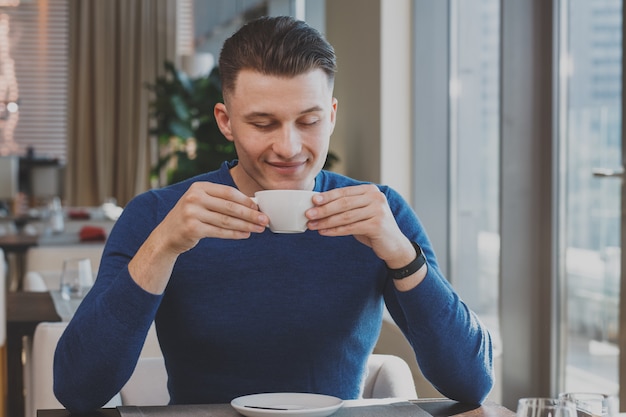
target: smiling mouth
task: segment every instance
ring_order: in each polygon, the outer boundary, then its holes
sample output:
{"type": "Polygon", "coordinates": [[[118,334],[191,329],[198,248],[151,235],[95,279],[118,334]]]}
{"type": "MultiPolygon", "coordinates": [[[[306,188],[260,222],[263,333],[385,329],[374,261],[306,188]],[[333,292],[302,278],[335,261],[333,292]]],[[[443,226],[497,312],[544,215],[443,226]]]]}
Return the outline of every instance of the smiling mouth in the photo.
{"type": "Polygon", "coordinates": [[[305,165],[306,161],[303,161],[299,162],[291,162],[287,163],[277,162],[268,162],[269,165],[275,168],[280,169],[293,169],[298,168],[305,165]]]}

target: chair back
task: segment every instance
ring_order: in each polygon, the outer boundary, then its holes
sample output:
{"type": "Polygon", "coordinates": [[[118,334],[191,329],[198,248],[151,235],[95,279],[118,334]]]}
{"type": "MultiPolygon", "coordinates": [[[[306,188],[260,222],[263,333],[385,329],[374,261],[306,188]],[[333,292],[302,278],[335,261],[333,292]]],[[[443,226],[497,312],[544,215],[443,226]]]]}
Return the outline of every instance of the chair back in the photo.
{"type": "Polygon", "coordinates": [[[365,378],[364,382],[362,398],[393,398],[416,399],[417,395],[412,372],[407,362],[397,356],[386,354],[371,354],[368,360],[367,368],[368,372],[365,378]]]}
{"type": "Polygon", "coordinates": [[[37,246],[28,249],[26,261],[26,268],[22,286],[24,291],[31,291],[44,292],[59,288],[60,284],[60,278],[64,260],[72,258],[85,258],[90,259],[92,270],[95,274],[98,270],[104,247],[104,243],[88,243],[90,244],[37,246]]]}
{"type": "Polygon", "coordinates": [[[48,275],[46,272],[34,271],[28,271],[24,277],[22,285],[22,290],[30,292],[47,292],[53,289],[58,289],[60,285],[60,279],[61,270],[54,274],[59,274],[59,278],[54,279],[55,282],[59,281],[56,285],[56,287],[54,283],[48,283],[44,277],[44,275],[53,276],[51,271],[48,275]]]}
{"type": "Polygon", "coordinates": [[[27,354],[24,369],[24,383],[26,388],[25,393],[26,398],[25,409],[25,417],[36,416],[37,409],[53,409],[63,408],[54,395],[52,386],[53,382],[53,361],[54,353],[57,343],[67,324],[63,322],[55,323],[42,322],[36,327],[33,339],[26,348],[27,354]]]}
{"type": "Polygon", "coordinates": [[[89,258],[94,272],[98,270],[104,248],[104,243],[82,243],[84,244],[53,245],[35,246],[28,249],[26,257],[26,272],[33,271],[61,271],[63,268],[63,260],[71,258],[89,258]]]}
{"type": "MultiPolygon", "coordinates": [[[[53,392],[53,369],[54,353],[58,342],[68,323],[64,322],[43,322],[38,324],[31,342],[26,346],[26,359],[24,369],[24,377],[26,392],[25,417],[36,417],[37,410],[44,409],[58,409],[63,407],[56,398],[53,392]]],[[[154,325],[153,324],[149,331],[135,371],[122,391],[110,400],[104,407],[114,407],[125,404],[142,405],[164,405],[170,402],[166,384],[167,376],[154,325]],[[133,403],[123,402],[124,397],[133,403]]]]}
{"type": "Polygon", "coordinates": [[[136,367],[131,377],[120,392],[122,404],[128,405],[145,406],[154,406],[167,405],[170,399],[167,387],[167,373],[163,357],[140,357],[136,367]]]}

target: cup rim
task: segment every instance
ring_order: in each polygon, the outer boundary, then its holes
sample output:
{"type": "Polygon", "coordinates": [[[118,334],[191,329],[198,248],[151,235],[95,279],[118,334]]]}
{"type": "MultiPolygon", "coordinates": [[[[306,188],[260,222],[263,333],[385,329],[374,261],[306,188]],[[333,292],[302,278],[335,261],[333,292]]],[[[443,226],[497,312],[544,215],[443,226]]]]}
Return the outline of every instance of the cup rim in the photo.
{"type": "Polygon", "coordinates": [[[297,193],[316,194],[320,192],[312,190],[289,189],[266,189],[264,190],[260,190],[255,192],[255,197],[257,194],[268,193],[278,193],[276,194],[285,193],[297,193]]]}
{"type": "Polygon", "coordinates": [[[576,405],[573,400],[566,398],[562,398],[560,395],[556,397],[543,396],[533,397],[532,396],[519,398],[517,403],[520,404],[523,402],[537,401],[538,402],[552,403],[554,405],[565,404],[569,404],[576,405]]]}
{"type": "Polygon", "coordinates": [[[613,397],[613,395],[601,392],[587,391],[565,391],[567,392],[563,392],[559,393],[558,397],[560,398],[568,396],[587,396],[609,398],[613,397]]]}

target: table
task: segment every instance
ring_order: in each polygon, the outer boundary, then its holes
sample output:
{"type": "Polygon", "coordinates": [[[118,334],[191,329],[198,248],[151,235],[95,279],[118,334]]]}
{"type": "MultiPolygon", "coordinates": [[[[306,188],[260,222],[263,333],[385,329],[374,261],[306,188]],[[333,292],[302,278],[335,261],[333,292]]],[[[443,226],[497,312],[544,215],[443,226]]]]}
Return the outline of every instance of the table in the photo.
{"type": "Polygon", "coordinates": [[[6,294],[7,310],[7,377],[8,383],[7,402],[7,415],[14,417],[24,416],[24,388],[22,354],[24,336],[32,337],[36,327],[40,322],[52,322],[61,321],[61,317],[57,313],[50,292],[10,292],[6,294]]]}
{"type": "Polygon", "coordinates": [[[8,264],[9,278],[9,291],[16,291],[20,288],[21,279],[24,275],[26,266],[26,254],[29,248],[38,245],[38,236],[19,233],[21,234],[11,234],[3,236],[0,236],[0,247],[5,252],[5,256],[8,264]]]}
{"type": "MultiPolygon", "coordinates": [[[[480,406],[461,404],[451,400],[433,399],[420,399],[411,401],[419,406],[434,417],[449,417],[453,416],[472,417],[516,417],[514,412],[502,406],[492,402],[487,402],[480,406]]],[[[105,408],[92,413],[84,414],[79,415],[82,417],[120,417],[119,411],[115,408],[105,408]]],[[[37,410],[37,417],[66,417],[73,416],[67,410],[37,410]]],[[[239,416],[239,414],[233,411],[233,416],[239,416]]],[[[216,405],[217,408],[223,405],[216,405]]],[[[207,417],[211,417],[210,413],[207,417]]]]}
{"type": "MultiPolygon", "coordinates": [[[[22,281],[26,271],[27,252],[31,247],[40,246],[48,246],[61,247],[65,245],[69,245],[103,243],[99,240],[83,242],[80,237],[80,231],[85,227],[89,226],[102,229],[104,233],[105,237],[109,234],[115,222],[108,219],[66,219],[64,232],[59,234],[30,234],[23,232],[9,234],[0,236],[0,248],[5,252],[5,256],[8,264],[9,291],[19,291],[22,287],[22,281]]],[[[30,223],[37,223],[36,230],[43,230],[44,227],[40,221],[33,218],[29,218],[30,223]]],[[[13,221],[11,218],[0,218],[0,222],[13,221]]]]}

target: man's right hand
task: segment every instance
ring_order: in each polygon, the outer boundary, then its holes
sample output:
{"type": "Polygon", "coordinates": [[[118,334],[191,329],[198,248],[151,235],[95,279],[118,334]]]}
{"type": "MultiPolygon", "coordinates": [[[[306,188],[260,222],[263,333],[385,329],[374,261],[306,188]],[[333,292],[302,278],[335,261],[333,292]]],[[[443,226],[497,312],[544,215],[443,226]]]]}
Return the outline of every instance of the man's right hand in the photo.
{"type": "Polygon", "coordinates": [[[269,223],[269,218],[258,210],[258,206],[252,199],[233,187],[207,182],[194,182],[163,220],[151,233],[129,264],[129,271],[134,280],[147,291],[157,294],[164,291],[176,260],[179,255],[195,247],[200,239],[207,237],[213,237],[225,239],[246,239],[253,233],[261,233],[269,223]]]}

